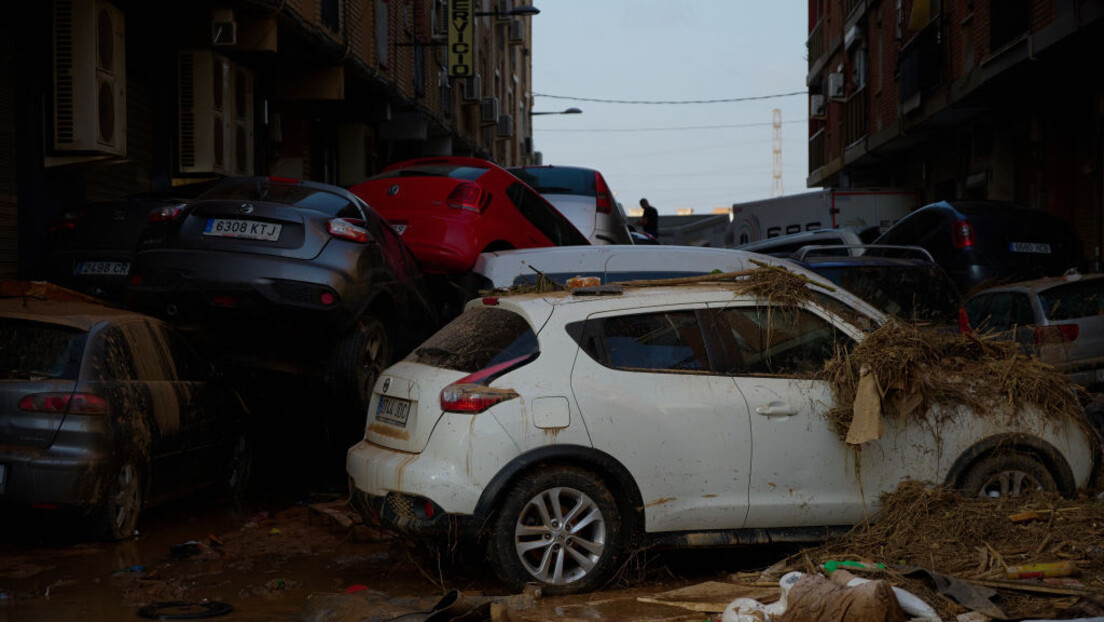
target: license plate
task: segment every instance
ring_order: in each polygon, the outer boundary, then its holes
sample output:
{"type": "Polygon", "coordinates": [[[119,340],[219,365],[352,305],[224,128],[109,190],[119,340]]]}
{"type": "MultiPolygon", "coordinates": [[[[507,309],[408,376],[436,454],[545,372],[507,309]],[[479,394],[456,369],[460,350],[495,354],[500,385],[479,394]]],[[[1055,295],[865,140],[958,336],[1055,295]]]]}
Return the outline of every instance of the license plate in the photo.
{"type": "Polygon", "coordinates": [[[78,263],[74,272],[78,275],[127,275],[129,272],[130,262],[106,261],[84,261],[78,263]]]}
{"type": "Polygon", "coordinates": [[[232,219],[222,219],[212,218],[207,221],[203,234],[212,236],[272,241],[278,241],[282,225],[248,220],[232,219]]]}
{"type": "Polygon", "coordinates": [[[1049,244],[1045,243],[1036,243],[1010,242],[1010,248],[1011,252],[1045,254],[1050,254],[1051,250],[1049,244]]]}
{"type": "Polygon", "coordinates": [[[375,418],[380,421],[405,428],[408,418],[411,401],[381,396],[379,401],[375,418]]]}

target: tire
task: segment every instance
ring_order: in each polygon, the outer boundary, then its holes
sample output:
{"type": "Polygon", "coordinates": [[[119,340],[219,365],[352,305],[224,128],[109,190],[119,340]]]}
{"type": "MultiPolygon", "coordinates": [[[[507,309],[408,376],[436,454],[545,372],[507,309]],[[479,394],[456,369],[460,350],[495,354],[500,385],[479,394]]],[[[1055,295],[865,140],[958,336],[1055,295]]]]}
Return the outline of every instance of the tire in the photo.
{"type": "MultiPolygon", "coordinates": [[[[331,354],[330,373],[332,388],[342,408],[352,411],[356,417],[365,416],[376,380],[390,363],[391,353],[391,344],[385,325],[375,316],[364,316],[358,322],[352,333],[338,343],[331,354]]],[[[364,422],[358,420],[358,425],[364,422]]]]}
{"type": "Polygon", "coordinates": [[[523,591],[526,583],[537,582],[545,594],[571,594],[599,589],[606,584],[614,572],[622,547],[621,517],[617,502],[601,480],[589,472],[572,467],[554,466],[525,476],[511,487],[492,522],[492,533],[488,542],[488,557],[495,572],[501,580],[516,590],[523,591]]]}
{"type": "Polygon", "coordinates": [[[141,510],[143,489],[142,472],[133,461],[128,460],[119,466],[108,483],[105,499],[94,515],[94,527],[97,537],[106,540],[124,540],[134,535],[141,510]]]}
{"type": "Polygon", "coordinates": [[[254,446],[249,436],[243,432],[239,434],[232,449],[226,470],[226,477],[223,482],[226,493],[235,499],[243,497],[246,493],[251,481],[254,462],[254,446]]]}
{"type": "Polygon", "coordinates": [[[1002,451],[985,456],[973,464],[961,480],[959,488],[968,495],[987,498],[1013,497],[1034,490],[1051,492],[1060,491],[1056,480],[1044,464],[1032,454],[1012,451],[1002,451]]]}

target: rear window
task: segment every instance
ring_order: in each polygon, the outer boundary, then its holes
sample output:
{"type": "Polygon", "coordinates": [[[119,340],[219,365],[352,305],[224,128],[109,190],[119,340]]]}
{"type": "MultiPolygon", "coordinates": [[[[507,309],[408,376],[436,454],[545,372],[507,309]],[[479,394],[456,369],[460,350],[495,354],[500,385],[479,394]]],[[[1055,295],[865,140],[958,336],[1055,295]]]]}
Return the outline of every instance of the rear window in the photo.
{"type": "Polygon", "coordinates": [[[404,359],[412,362],[469,373],[473,373],[494,365],[540,352],[536,336],[527,322],[518,314],[498,308],[476,307],[462,313],[404,359]]]}
{"type": "Polygon", "coordinates": [[[910,321],[919,321],[940,324],[952,324],[957,322],[960,298],[950,278],[936,266],[921,266],[908,268],[885,266],[836,266],[832,267],[810,266],[811,269],[885,313],[910,321]]]}
{"type": "Polygon", "coordinates": [[[1072,282],[1051,288],[1039,294],[1039,298],[1046,316],[1049,320],[1067,320],[1104,314],[1104,279],[1095,279],[1087,281],[1072,282]]]}
{"type": "Polygon", "coordinates": [[[552,205],[521,183],[513,183],[507,188],[506,195],[524,217],[556,246],[589,245],[589,241],[559,212],[552,205]]]}
{"type": "Polygon", "coordinates": [[[420,165],[405,167],[390,171],[386,171],[370,179],[375,180],[404,177],[445,177],[469,181],[476,181],[486,173],[489,169],[485,167],[463,166],[453,164],[439,163],[435,164],[427,163],[420,165]]]}
{"type": "Polygon", "coordinates": [[[0,379],[26,379],[49,378],[72,380],[77,379],[88,333],[78,329],[25,320],[0,319],[0,379]]]}
{"type": "Polygon", "coordinates": [[[509,169],[510,172],[541,194],[569,194],[596,197],[596,180],[594,172],[580,169],[562,168],[534,168],[530,169],[509,169]]]}
{"type": "Polygon", "coordinates": [[[344,196],[321,189],[292,184],[281,183],[262,178],[248,178],[227,181],[200,195],[196,200],[233,200],[267,202],[277,203],[315,210],[334,215],[353,208],[351,202],[344,196]]]}

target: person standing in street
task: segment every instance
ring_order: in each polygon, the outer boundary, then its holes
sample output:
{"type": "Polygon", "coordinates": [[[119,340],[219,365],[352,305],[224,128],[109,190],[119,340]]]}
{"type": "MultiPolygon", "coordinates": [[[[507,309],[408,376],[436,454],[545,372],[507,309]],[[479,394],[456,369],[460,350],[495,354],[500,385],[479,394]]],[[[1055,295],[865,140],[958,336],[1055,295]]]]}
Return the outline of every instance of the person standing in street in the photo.
{"type": "Polygon", "coordinates": [[[658,230],[658,210],[650,204],[646,198],[640,198],[640,205],[643,209],[643,214],[638,224],[644,232],[658,239],[659,235],[658,230]]]}

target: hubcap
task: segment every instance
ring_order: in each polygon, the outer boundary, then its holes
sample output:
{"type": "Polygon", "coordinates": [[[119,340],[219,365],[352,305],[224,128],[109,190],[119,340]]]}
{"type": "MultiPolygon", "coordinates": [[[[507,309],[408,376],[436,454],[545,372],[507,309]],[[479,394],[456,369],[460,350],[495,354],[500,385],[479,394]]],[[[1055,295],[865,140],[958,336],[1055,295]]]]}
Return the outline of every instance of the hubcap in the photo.
{"type": "Polygon", "coordinates": [[[131,515],[137,510],[139,495],[137,476],[134,465],[128,463],[121,468],[116,481],[115,489],[112,499],[113,521],[114,526],[117,532],[125,527],[131,519],[131,515]]]}
{"type": "Polygon", "coordinates": [[[535,578],[547,584],[566,584],[583,578],[591,571],[601,558],[605,547],[606,533],[605,519],[592,499],[580,490],[558,486],[543,492],[532,498],[523,509],[515,527],[515,548],[524,568],[535,578]]]}
{"type": "Polygon", "coordinates": [[[998,498],[1018,496],[1028,491],[1039,491],[1044,490],[1043,485],[1033,476],[1022,471],[1010,470],[993,474],[982,486],[979,492],[979,497],[986,498],[998,498]]]}

